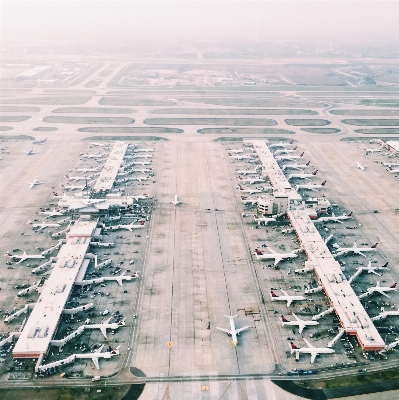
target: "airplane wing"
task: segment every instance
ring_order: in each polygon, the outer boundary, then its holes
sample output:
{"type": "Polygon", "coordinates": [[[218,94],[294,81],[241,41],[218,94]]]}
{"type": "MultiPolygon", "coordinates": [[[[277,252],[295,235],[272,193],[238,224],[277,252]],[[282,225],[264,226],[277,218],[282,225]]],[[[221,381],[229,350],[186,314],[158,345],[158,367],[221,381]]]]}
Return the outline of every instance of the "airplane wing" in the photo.
{"type": "MultiPolygon", "coordinates": [[[[106,328],[105,326],[101,326],[100,329],[104,337],[107,338],[106,328]]],[[[94,362],[94,359],[93,360],[94,362]]]]}
{"type": "Polygon", "coordinates": [[[238,334],[243,331],[251,327],[252,326],[246,326],[242,328],[240,328],[235,330],[235,333],[238,334]]]}
{"type": "Polygon", "coordinates": [[[288,298],[287,301],[287,306],[288,308],[291,304],[293,300],[290,298],[288,298]]]}
{"type": "Polygon", "coordinates": [[[379,293],[389,298],[390,298],[389,294],[388,296],[384,291],[378,291],[379,293]]]}
{"type": "Polygon", "coordinates": [[[96,369],[99,369],[99,361],[97,357],[92,357],[92,360],[96,367],[96,369]]]}
{"type": "Polygon", "coordinates": [[[292,314],[297,321],[304,321],[302,320],[294,313],[292,313],[292,314]]]}
{"type": "Polygon", "coordinates": [[[361,255],[365,257],[367,257],[365,254],[360,251],[355,251],[355,253],[361,255]]]}
{"type": "Polygon", "coordinates": [[[284,258],[282,257],[276,256],[275,259],[274,265],[276,265],[284,258]]]}
{"type": "Polygon", "coordinates": [[[303,323],[299,323],[298,327],[299,325],[299,334],[301,334],[303,330],[306,326],[307,325],[303,323]]]}
{"type": "Polygon", "coordinates": [[[311,363],[314,363],[314,361],[318,353],[314,352],[312,352],[311,355],[311,363]]]}
{"type": "Polygon", "coordinates": [[[304,336],[303,339],[309,348],[314,348],[314,347],[304,336]]]}
{"type": "Polygon", "coordinates": [[[231,330],[217,327],[215,327],[215,328],[224,332],[230,335],[231,335],[231,330]]]}

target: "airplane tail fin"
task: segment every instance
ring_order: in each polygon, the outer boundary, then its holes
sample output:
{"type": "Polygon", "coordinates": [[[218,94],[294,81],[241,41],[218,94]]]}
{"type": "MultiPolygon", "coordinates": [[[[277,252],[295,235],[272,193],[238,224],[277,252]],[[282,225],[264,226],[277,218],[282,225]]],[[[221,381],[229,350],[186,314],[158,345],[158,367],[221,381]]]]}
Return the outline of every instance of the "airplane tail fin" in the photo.
{"type": "Polygon", "coordinates": [[[319,170],[315,170],[313,173],[313,175],[317,175],[318,171],[319,170]]]}
{"type": "Polygon", "coordinates": [[[309,160],[306,164],[306,166],[309,166],[310,165],[310,161],[309,160]]]}
{"type": "Polygon", "coordinates": [[[351,217],[353,213],[354,212],[350,212],[350,213],[346,215],[349,217],[351,217]]]}
{"type": "Polygon", "coordinates": [[[376,248],[378,244],[379,243],[375,243],[372,247],[371,245],[371,248],[376,248]]]}
{"type": "Polygon", "coordinates": [[[276,298],[280,296],[277,295],[272,291],[270,292],[271,296],[271,297],[276,298]]]}
{"type": "Polygon", "coordinates": [[[380,268],[387,268],[388,264],[388,262],[387,262],[380,268]]]}
{"type": "Polygon", "coordinates": [[[327,181],[323,181],[321,185],[321,186],[325,186],[327,181]]]}
{"type": "Polygon", "coordinates": [[[295,350],[300,349],[292,342],[290,342],[291,350],[295,350]]]}
{"type": "Polygon", "coordinates": [[[303,157],[304,153],[303,151],[300,155],[300,157],[303,157]]]}
{"type": "Polygon", "coordinates": [[[289,322],[289,320],[287,320],[282,314],[281,318],[282,322],[289,322]]]}
{"type": "Polygon", "coordinates": [[[390,285],[390,288],[396,288],[397,284],[398,283],[394,283],[391,287],[390,285]]]}

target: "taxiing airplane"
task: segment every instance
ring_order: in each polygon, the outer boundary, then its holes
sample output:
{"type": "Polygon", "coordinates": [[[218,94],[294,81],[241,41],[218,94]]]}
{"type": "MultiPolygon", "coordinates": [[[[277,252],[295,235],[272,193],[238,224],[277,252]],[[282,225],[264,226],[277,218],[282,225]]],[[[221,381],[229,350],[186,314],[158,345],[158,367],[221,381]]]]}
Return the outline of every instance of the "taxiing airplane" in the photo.
{"type": "Polygon", "coordinates": [[[301,190],[312,190],[317,191],[320,189],[324,188],[324,185],[325,187],[327,181],[325,181],[320,184],[304,184],[296,185],[295,188],[296,191],[301,190]]]}
{"type": "Polygon", "coordinates": [[[276,156],[275,158],[276,160],[281,161],[288,160],[288,161],[297,159],[301,159],[303,157],[304,153],[303,151],[299,156],[291,155],[285,156],[286,155],[276,156]]]}
{"type": "Polygon", "coordinates": [[[303,320],[296,315],[297,314],[292,313],[292,314],[295,319],[295,321],[291,321],[286,319],[282,314],[281,318],[282,322],[282,326],[288,325],[289,326],[299,326],[299,334],[301,334],[303,330],[306,326],[314,326],[320,324],[316,321],[310,320],[303,320]]]}
{"type": "Polygon", "coordinates": [[[358,162],[356,162],[356,166],[359,170],[360,169],[364,171],[366,167],[365,165],[362,165],[358,162]]]}
{"type": "Polygon", "coordinates": [[[282,170],[285,171],[287,169],[291,169],[302,170],[309,166],[310,165],[310,161],[309,161],[305,164],[297,164],[299,163],[291,164],[287,164],[282,167],[282,170]]]}
{"type": "Polygon", "coordinates": [[[47,141],[47,137],[44,139],[35,141],[31,144],[35,144],[39,145],[43,144],[47,141]]]}
{"type": "Polygon", "coordinates": [[[178,196],[176,195],[175,194],[175,198],[171,203],[175,206],[176,206],[182,203],[183,202],[178,200],[178,196]]]}
{"type": "Polygon", "coordinates": [[[287,294],[287,292],[282,289],[279,290],[283,293],[283,296],[276,295],[273,290],[270,291],[271,301],[287,301],[287,307],[289,307],[293,301],[299,301],[306,300],[305,296],[297,295],[292,296],[287,294]]]}
{"type": "Polygon", "coordinates": [[[43,183],[44,182],[39,182],[37,178],[36,178],[32,181],[34,182],[25,182],[30,185],[29,187],[30,189],[34,188],[35,185],[38,185],[43,183]]]}
{"type": "Polygon", "coordinates": [[[242,176],[238,176],[238,178],[241,182],[251,184],[265,182],[265,179],[264,179],[260,177],[250,178],[251,177],[245,178],[240,177],[242,176]]]}
{"type": "Polygon", "coordinates": [[[243,193],[253,194],[258,193],[262,193],[263,191],[257,188],[252,189],[250,188],[246,188],[244,189],[240,186],[242,185],[237,185],[239,186],[239,190],[243,193]]]}
{"type": "Polygon", "coordinates": [[[38,228],[37,231],[39,231],[45,228],[56,228],[60,227],[60,224],[58,223],[54,223],[50,224],[46,223],[33,223],[32,221],[28,220],[27,224],[29,224],[33,227],[31,228],[38,228]]]}
{"type": "Polygon", "coordinates": [[[380,285],[380,281],[377,281],[376,285],[377,286],[368,288],[366,292],[359,296],[359,300],[360,299],[364,297],[372,295],[376,293],[378,293],[387,297],[389,298],[391,297],[384,292],[395,291],[396,291],[397,282],[396,284],[395,282],[392,286],[388,287],[383,287],[380,285]]]}
{"type": "Polygon", "coordinates": [[[248,204],[255,205],[257,204],[257,200],[253,199],[249,197],[247,197],[241,196],[241,201],[244,205],[248,204]]]}
{"type": "Polygon", "coordinates": [[[41,259],[46,258],[42,255],[28,255],[25,250],[22,255],[12,255],[11,253],[7,253],[5,254],[14,259],[19,259],[18,264],[28,259],[41,259]]]}
{"type": "Polygon", "coordinates": [[[278,253],[270,248],[266,246],[265,247],[269,249],[271,253],[264,254],[261,250],[257,249],[255,249],[254,254],[257,260],[267,260],[274,259],[274,265],[276,265],[281,261],[287,259],[295,258],[298,257],[297,253],[299,249],[289,253],[278,253]]]}
{"type": "Polygon", "coordinates": [[[352,212],[350,212],[350,213],[346,215],[337,216],[336,217],[334,213],[332,213],[332,216],[320,217],[312,222],[315,222],[313,223],[324,222],[336,222],[343,223],[340,221],[350,219],[352,218],[352,212]]]}
{"type": "Polygon", "coordinates": [[[258,225],[266,225],[270,222],[275,222],[276,220],[276,218],[272,217],[259,217],[256,215],[255,214],[254,219],[258,225]]]}
{"type": "Polygon", "coordinates": [[[231,316],[226,316],[224,317],[229,318],[230,322],[230,329],[227,329],[216,327],[216,329],[220,330],[227,333],[230,336],[232,336],[232,340],[231,343],[232,343],[234,347],[236,347],[238,343],[237,336],[238,335],[243,331],[251,327],[252,326],[246,326],[242,328],[236,329],[235,327],[234,318],[238,316],[239,315],[229,315],[231,316]]]}
{"type": "Polygon", "coordinates": [[[299,359],[300,354],[310,354],[311,356],[311,363],[314,363],[316,356],[320,354],[331,354],[335,352],[336,351],[330,348],[317,348],[311,344],[310,344],[308,340],[303,337],[303,339],[308,347],[306,347],[298,348],[292,341],[290,344],[291,353],[292,355],[295,351],[296,359],[296,360],[300,360],[299,359]]]}
{"type": "Polygon", "coordinates": [[[33,151],[33,146],[32,149],[28,151],[22,151],[28,155],[30,155],[37,154],[37,153],[33,151]]]}
{"type": "Polygon", "coordinates": [[[296,174],[291,174],[288,176],[288,180],[295,178],[296,179],[307,179],[312,178],[316,176],[318,172],[318,170],[316,170],[312,173],[308,173],[296,174]]]}
{"type": "Polygon", "coordinates": [[[376,250],[378,243],[375,243],[373,246],[369,247],[363,247],[361,248],[357,247],[357,245],[355,241],[353,247],[344,248],[339,246],[340,245],[336,243],[332,245],[337,249],[335,253],[334,252],[334,257],[336,257],[350,253],[361,255],[365,257],[367,256],[362,252],[376,251],[376,250]]]}
{"type": "Polygon", "coordinates": [[[259,166],[257,167],[253,170],[236,170],[236,174],[237,173],[241,175],[257,174],[259,173],[259,169],[262,167],[259,166]]]}

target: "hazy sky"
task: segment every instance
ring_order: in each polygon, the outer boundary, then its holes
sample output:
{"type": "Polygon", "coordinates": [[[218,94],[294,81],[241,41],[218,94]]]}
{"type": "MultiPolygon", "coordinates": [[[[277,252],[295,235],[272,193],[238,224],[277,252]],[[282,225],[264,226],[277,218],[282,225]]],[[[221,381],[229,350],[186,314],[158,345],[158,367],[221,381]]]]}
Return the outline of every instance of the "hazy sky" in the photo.
{"type": "Polygon", "coordinates": [[[73,1],[14,1],[1,1],[1,33],[3,40],[11,38],[43,39],[100,41],[125,40],[143,41],[153,39],[160,40],[165,38],[178,39],[193,39],[248,38],[252,40],[282,39],[287,40],[302,39],[351,40],[399,40],[399,1],[393,1],[250,1],[73,1]]]}

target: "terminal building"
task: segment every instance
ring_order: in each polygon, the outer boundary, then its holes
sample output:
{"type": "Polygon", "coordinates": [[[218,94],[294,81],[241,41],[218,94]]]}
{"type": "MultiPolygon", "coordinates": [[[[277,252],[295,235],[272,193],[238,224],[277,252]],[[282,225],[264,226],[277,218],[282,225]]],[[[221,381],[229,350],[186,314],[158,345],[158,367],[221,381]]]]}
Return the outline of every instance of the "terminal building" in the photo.
{"type": "Polygon", "coordinates": [[[301,196],[290,185],[270,150],[266,141],[247,141],[247,143],[252,143],[263,166],[264,171],[268,176],[273,187],[276,203],[283,202],[282,199],[286,199],[284,206],[280,208],[281,212],[286,211],[287,215],[308,258],[304,265],[307,270],[314,270],[318,278],[319,283],[330,302],[345,332],[356,336],[363,350],[383,350],[386,344],[381,337],[353,289],[343,273],[340,265],[334,258],[311,219],[301,196]]]}

